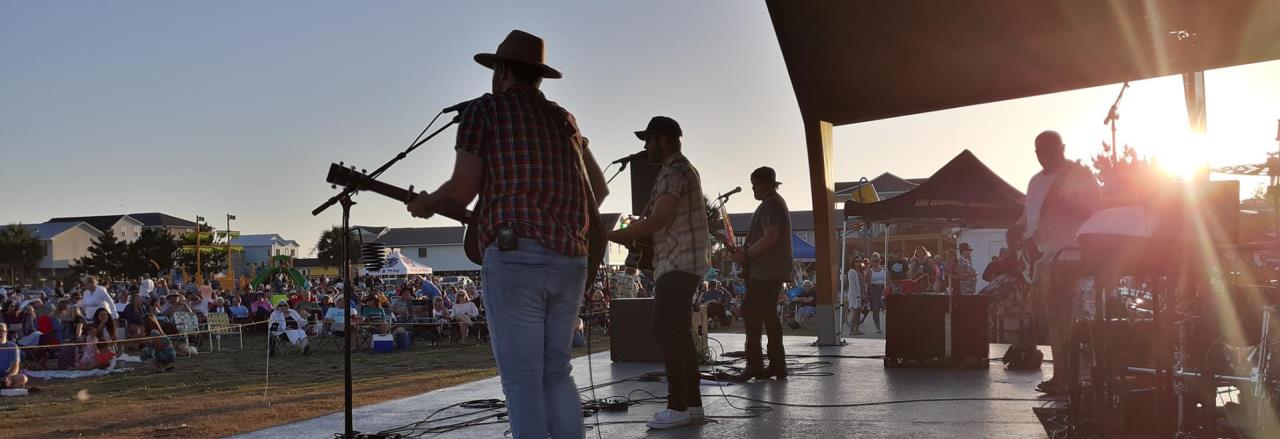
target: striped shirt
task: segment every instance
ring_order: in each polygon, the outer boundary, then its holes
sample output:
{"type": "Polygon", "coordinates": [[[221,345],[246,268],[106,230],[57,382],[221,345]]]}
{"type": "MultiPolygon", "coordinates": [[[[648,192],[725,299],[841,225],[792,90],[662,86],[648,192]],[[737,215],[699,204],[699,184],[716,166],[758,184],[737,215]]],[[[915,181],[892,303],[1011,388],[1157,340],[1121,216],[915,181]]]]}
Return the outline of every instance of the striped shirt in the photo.
{"type": "Polygon", "coordinates": [[[518,86],[502,93],[483,95],[461,113],[457,136],[457,150],[476,155],[484,161],[484,175],[477,209],[480,242],[485,248],[492,243],[498,226],[512,224],[518,236],[535,240],[558,253],[569,256],[587,255],[588,181],[582,170],[579,147],[581,136],[573,116],[555,103],[547,100],[540,90],[527,86],[518,86]]]}
{"type": "Polygon", "coordinates": [[[672,222],[654,234],[654,271],[657,278],[668,272],[679,271],[701,277],[709,270],[710,235],[706,211],[706,201],[702,192],[699,173],[682,154],[678,153],[666,161],[656,177],[645,215],[651,215],[656,200],[662,195],[672,195],[678,199],[672,222]]]}

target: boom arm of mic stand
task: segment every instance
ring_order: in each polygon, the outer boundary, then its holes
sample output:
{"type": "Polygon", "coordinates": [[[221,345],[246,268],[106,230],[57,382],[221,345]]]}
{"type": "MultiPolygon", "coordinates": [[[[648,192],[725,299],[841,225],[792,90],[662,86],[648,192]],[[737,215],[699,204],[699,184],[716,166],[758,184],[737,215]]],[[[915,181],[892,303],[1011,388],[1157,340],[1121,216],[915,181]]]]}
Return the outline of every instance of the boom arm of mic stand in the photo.
{"type": "MultiPolygon", "coordinates": [[[[407,157],[407,155],[423,144],[430,140],[459,121],[459,116],[455,116],[447,124],[433,132],[425,138],[409,146],[405,151],[401,152],[370,174],[370,177],[377,177],[399,161],[407,157]]],[[[354,194],[356,190],[352,188],[347,188],[335,195],[313,210],[311,215],[315,216],[318,215],[328,208],[335,204],[343,198],[348,197],[354,194]]]]}
{"type": "Polygon", "coordinates": [[[627,166],[627,162],[622,162],[622,163],[619,169],[607,180],[606,185],[610,184],[619,174],[625,170],[627,166]]]}

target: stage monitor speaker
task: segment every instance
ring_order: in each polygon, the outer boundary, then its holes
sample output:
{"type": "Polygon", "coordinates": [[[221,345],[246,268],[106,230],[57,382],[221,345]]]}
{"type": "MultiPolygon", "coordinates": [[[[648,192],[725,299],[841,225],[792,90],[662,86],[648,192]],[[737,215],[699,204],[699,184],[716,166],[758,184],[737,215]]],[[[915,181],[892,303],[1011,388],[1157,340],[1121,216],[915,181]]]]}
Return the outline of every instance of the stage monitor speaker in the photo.
{"type": "Polygon", "coordinates": [[[650,197],[660,166],[649,164],[646,156],[633,160],[629,164],[630,169],[631,185],[632,214],[638,216],[642,215],[650,197]]]}
{"type": "Polygon", "coordinates": [[[945,367],[984,368],[989,366],[988,323],[988,309],[989,297],[984,295],[969,295],[951,296],[951,354],[947,356],[946,345],[947,336],[945,318],[948,308],[948,296],[939,294],[899,295],[888,295],[886,302],[886,344],[885,367],[945,367]]]}
{"type": "Polygon", "coordinates": [[[652,335],[651,324],[654,302],[654,298],[620,298],[612,300],[610,307],[609,331],[610,335],[610,357],[613,362],[661,362],[661,354],[652,335]]]}

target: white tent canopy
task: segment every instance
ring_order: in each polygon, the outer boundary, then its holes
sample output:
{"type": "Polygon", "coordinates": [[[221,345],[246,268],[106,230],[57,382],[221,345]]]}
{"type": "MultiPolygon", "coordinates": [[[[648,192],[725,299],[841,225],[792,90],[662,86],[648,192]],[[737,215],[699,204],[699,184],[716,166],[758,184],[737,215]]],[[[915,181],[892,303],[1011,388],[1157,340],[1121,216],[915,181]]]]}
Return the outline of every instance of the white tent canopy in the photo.
{"type": "Polygon", "coordinates": [[[369,275],[383,277],[388,277],[414,275],[431,275],[433,271],[431,267],[418,264],[409,258],[401,254],[400,250],[392,250],[388,255],[381,270],[375,271],[370,271],[366,269],[361,270],[362,275],[369,275]]]}

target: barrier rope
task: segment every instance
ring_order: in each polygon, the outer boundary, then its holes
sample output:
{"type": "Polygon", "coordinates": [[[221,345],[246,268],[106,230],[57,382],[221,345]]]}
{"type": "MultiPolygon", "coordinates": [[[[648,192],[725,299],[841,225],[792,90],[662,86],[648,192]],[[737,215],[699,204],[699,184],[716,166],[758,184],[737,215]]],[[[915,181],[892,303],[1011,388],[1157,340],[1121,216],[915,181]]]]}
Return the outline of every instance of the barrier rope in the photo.
{"type": "Polygon", "coordinates": [[[221,333],[218,335],[223,335],[234,332],[234,330],[245,327],[269,323],[269,321],[261,321],[243,324],[234,324],[201,330],[174,334],[167,334],[159,336],[150,336],[133,338],[121,339],[109,341],[64,343],[49,345],[21,346],[13,347],[0,347],[0,350],[21,350],[46,349],[66,347],[83,346],[103,344],[118,344],[159,339],[164,339],[208,333],[221,333]]]}
{"type": "MultiPolygon", "coordinates": [[[[149,336],[108,341],[63,343],[52,345],[45,345],[6,347],[0,346],[0,350],[28,350],[95,345],[104,343],[109,344],[117,344],[138,342],[166,338],[171,338],[210,333],[219,333],[225,335],[241,328],[271,323],[270,319],[262,321],[240,324],[232,324],[215,328],[210,328],[202,330],[157,336],[149,336]]],[[[453,321],[443,322],[438,321],[434,322],[368,322],[352,323],[352,326],[380,326],[384,325],[397,326],[442,326],[462,324],[466,322],[453,321]]],[[[608,311],[595,311],[579,314],[580,318],[594,317],[600,315],[607,315],[608,311]]],[[[488,324],[487,320],[475,320],[470,324],[488,324]]],[[[328,324],[323,322],[316,322],[322,324],[328,324]]]]}

